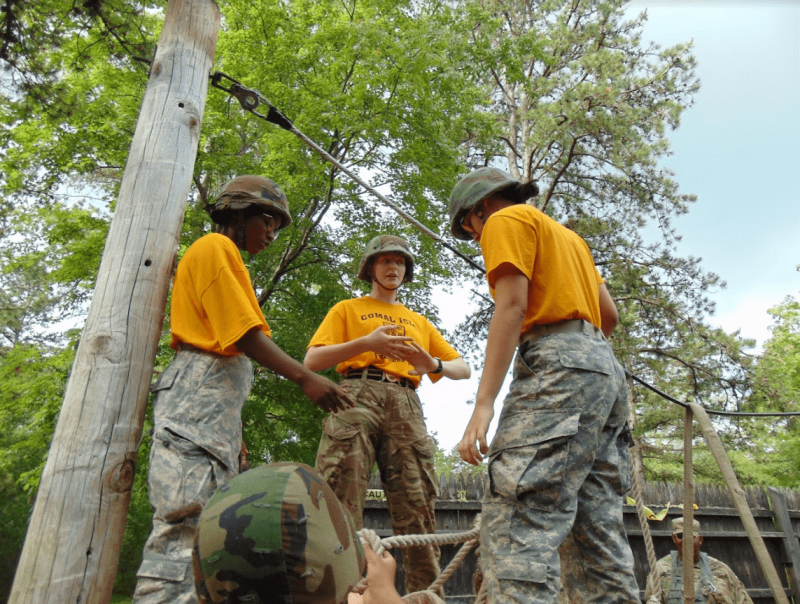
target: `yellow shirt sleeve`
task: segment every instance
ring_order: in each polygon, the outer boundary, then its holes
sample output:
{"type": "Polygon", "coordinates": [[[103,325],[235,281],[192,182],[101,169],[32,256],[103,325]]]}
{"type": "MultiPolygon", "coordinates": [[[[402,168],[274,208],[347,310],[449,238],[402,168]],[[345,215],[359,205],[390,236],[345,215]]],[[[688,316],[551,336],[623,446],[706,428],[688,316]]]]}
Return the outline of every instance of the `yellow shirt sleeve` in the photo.
{"type": "Polygon", "coordinates": [[[211,234],[203,237],[191,246],[179,263],[174,280],[171,310],[171,345],[175,350],[180,342],[221,355],[229,356],[241,353],[235,344],[246,332],[255,327],[261,329],[267,336],[271,336],[271,331],[258,304],[249,275],[236,245],[228,238],[219,234],[211,234]]]}
{"type": "Polygon", "coordinates": [[[517,204],[494,213],[487,219],[480,241],[487,273],[487,278],[493,297],[497,270],[506,263],[514,266],[529,279],[528,302],[523,327],[523,333],[535,324],[548,324],[564,320],[583,319],[600,328],[599,285],[603,281],[594,265],[590,250],[582,238],[532,206],[525,204],[517,204]]]}
{"type": "MultiPolygon", "coordinates": [[[[391,335],[409,336],[433,357],[438,357],[445,361],[452,360],[461,356],[441,335],[427,318],[406,308],[401,304],[388,304],[364,295],[364,297],[340,302],[330,310],[307,346],[333,345],[348,342],[370,334],[378,327],[389,324],[396,326],[391,335]]],[[[366,352],[355,356],[337,365],[336,371],[345,375],[349,370],[372,366],[399,377],[405,377],[417,385],[421,382],[420,376],[408,375],[413,366],[408,362],[379,355],[373,352],[366,352]]],[[[443,376],[428,374],[433,383],[443,376]]]]}

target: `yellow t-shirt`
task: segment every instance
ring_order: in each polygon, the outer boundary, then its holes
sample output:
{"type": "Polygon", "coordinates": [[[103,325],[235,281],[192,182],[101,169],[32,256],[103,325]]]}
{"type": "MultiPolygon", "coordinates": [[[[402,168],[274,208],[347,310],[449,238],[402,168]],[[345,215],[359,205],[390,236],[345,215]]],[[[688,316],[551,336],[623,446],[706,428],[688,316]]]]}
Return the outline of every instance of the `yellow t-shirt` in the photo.
{"type": "Polygon", "coordinates": [[[603,281],[596,268],[588,246],[583,239],[536,208],[526,204],[516,204],[496,212],[487,219],[480,240],[489,285],[493,298],[497,268],[506,263],[518,268],[529,280],[528,303],[522,329],[522,334],[536,324],[548,324],[564,320],[584,319],[601,328],[601,318],[599,304],[599,286],[603,281]]]}
{"type": "MultiPolygon", "coordinates": [[[[308,348],[320,345],[333,345],[348,342],[370,334],[378,327],[389,324],[397,325],[392,335],[409,336],[432,356],[447,361],[455,359],[461,356],[441,335],[427,318],[406,308],[401,304],[389,304],[368,296],[359,298],[341,301],[330,310],[309,343],[308,348]]],[[[336,371],[345,375],[349,369],[360,369],[371,365],[396,376],[408,378],[417,386],[420,382],[422,377],[409,375],[413,367],[410,363],[367,352],[355,356],[337,365],[336,371]]],[[[441,374],[427,374],[434,383],[441,378],[441,374]]]]}
{"type": "Polygon", "coordinates": [[[188,250],[178,265],[174,279],[171,309],[171,348],[176,349],[181,342],[224,356],[233,356],[241,353],[235,344],[246,332],[258,326],[267,336],[271,336],[271,331],[258,304],[249,275],[238,249],[232,240],[222,234],[209,234],[196,241],[188,250]]]}

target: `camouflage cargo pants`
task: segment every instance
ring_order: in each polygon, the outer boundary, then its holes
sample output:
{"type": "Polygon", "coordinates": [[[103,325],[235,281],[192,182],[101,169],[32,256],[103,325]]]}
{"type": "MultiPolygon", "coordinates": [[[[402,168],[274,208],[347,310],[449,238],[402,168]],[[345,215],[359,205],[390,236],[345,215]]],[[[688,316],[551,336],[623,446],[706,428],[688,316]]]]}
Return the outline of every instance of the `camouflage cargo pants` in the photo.
{"type": "Polygon", "coordinates": [[[565,588],[582,602],[639,604],[638,589],[633,572],[633,559],[622,521],[622,497],[630,486],[627,422],[628,402],[624,373],[603,336],[587,322],[584,333],[554,334],[522,345],[514,363],[514,377],[490,451],[488,466],[490,485],[482,505],[481,560],[490,603],[550,604],[556,602],[561,583],[559,547],[567,541],[565,550],[573,555],[565,566],[565,588]]]}
{"type": "Polygon", "coordinates": [[[219,485],[224,484],[238,473],[237,455],[241,445],[240,411],[252,385],[253,375],[251,361],[244,356],[223,357],[192,349],[181,351],[155,384],[155,421],[148,478],[149,499],[154,509],[152,529],[144,548],[134,599],[137,604],[197,604],[192,567],[192,551],[195,529],[203,506],[219,485]]]}
{"type": "MultiPolygon", "coordinates": [[[[435,448],[434,440],[428,436],[419,400],[414,390],[395,384],[361,379],[341,381],[341,385],[357,402],[357,407],[327,416],[323,424],[323,432],[316,459],[316,468],[326,479],[336,495],[351,513],[358,529],[363,528],[363,512],[370,475],[377,460],[395,535],[435,533],[434,505],[437,491],[433,460],[435,448]]],[[[406,593],[425,590],[439,575],[440,552],[437,545],[403,548],[403,563],[406,575],[406,593]]]]}

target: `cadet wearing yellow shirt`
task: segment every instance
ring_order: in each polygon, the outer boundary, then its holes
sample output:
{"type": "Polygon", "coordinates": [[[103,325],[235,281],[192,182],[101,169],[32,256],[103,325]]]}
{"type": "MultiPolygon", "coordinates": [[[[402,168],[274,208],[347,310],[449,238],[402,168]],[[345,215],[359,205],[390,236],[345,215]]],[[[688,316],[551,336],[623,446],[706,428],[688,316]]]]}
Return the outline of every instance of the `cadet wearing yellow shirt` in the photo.
{"type": "MultiPolygon", "coordinates": [[[[427,534],[435,532],[434,506],[436,487],[433,464],[435,445],[427,433],[419,399],[415,391],[424,374],[434,382],[441,378],[462,379],[470,377],[470,368],[425,317],[406,308],[397,300],[397,288],[413,278],[414,259],[406,241],[396,236],[382,235],[370,240],[361,260],[358,277],[372,284],[372,292],[365,297],[340,302],[330,310],[309,344],[304,364],[315,371],[333,367],[346,378],[340,383],[356,402],[356,407],[326,418],[316,460],[317,468],[352,515],[359,530],[363,525],[363,511],[368,483],[374,464],[378,464],[395,534],[427,534]]],[[[439,548],[434,546],[405,549],[406,593],[425,590],[439,575],[439,548]]]]}
{"type": "Polygon", "coordinates": [[[580,580],[566,582],[587,602],[639,603],[631,552],[622,522],[622,496],[630,487],[627,419],[629,410],[624,372],[606,339],[618,323],[617,309],[594,265],[588,246],[579,236],[525,202],[539,192],[535,182],[521,183],[502,170],[486,167],[471,172],[455,186],[450,198],[450,231],[456,238],[479,241],[496,309],[489,326],[484,366],[473,412],[458,449],[463,459],[477,466],[487,454],[490,485],[482,502],[481,561],[489,601],[498,604],[550,604],[556,602],[560,586],[559,548],[569,536],[581,554],[573,563],[580,580]],[[494,413],[493,406],[515,352],[513,378],[491,447],[487,447],[486,434],[494,413]]]}
{"type": "Polygon", "coordinates": [[[250,359],[298,384],[311,400],[324,409],[334,411],[354,404],[340,387],[289,357],[271,340],[269,327],[259,306],[239,249],[255,255],[272,243],[278,231],[291,223],[287,200],[282,190],[271,180],[256,176],[240,176],[227,183],[214,203],[206,208],[219,230],[196,241],[180,261],[175,275],[171,311],[171,346],[178,354],[154,384],[154,426],[148,480],[150,502],[154,508],[153,527],[145,546],[134,597],[136,604],[196,604],[191,558],[194,533],[200,511],[215,489],[239,473],[239,453],[247,450],[242,443],[240,412],[253,384],[253,369],[250,359]]]}

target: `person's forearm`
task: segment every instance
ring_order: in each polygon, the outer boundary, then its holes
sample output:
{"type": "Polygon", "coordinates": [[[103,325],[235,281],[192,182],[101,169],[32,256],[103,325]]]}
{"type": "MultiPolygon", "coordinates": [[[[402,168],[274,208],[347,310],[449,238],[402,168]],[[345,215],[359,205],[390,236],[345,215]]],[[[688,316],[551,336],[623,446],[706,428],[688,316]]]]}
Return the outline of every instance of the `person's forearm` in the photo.
{"type": "Polygon", "coordinates": [[[303,364],[312,371],[321,371],[333,367],[338,364],[362,353],[370,351],[369,343],[362,337],[355,340],[338,344],[311,347],[307,352],[303,364]]]}
{"type": "Polygon", "coordinates": [[[608,290],[605,284],[599,284],[599,303],[601,319],[601,330],[606,338],[609,338],[619,323],[619,313],[615,303],[608,290]]]}
{"type": "Polygon", "coordinates": [[[236,344],[237,348],[260,365],[298,384],[307,376],[309,370],[282,350],[258,328],[249,330],[236,344]]]}
{"type": "Polygon", "coordinates": [[[520,273],[516,272],[499,277],[495,284],[495,310],[489,328],[484,366],[476,399],[476,406],[492,406],[501,388],[517,347],[527,307],[527,297],[528,279],[520,273]]]}
{"type": "Polygon", "coordinates": [[[448,361],[443,361],[442,364],[443,369],[442,374],[443,376],[453,380],[468,379],[471,375],[471,369],[462,356],[448,361]]]}
{"type": "Polygon", "coordinates": [[[524,309],[510,312],[496,308],[494,315],[490,323],[485,356],[485,361],[476,399],[476,405],[484,406],[485,405],[492,406],[501,388],[515,352],[524,319],[524,309]]]}

